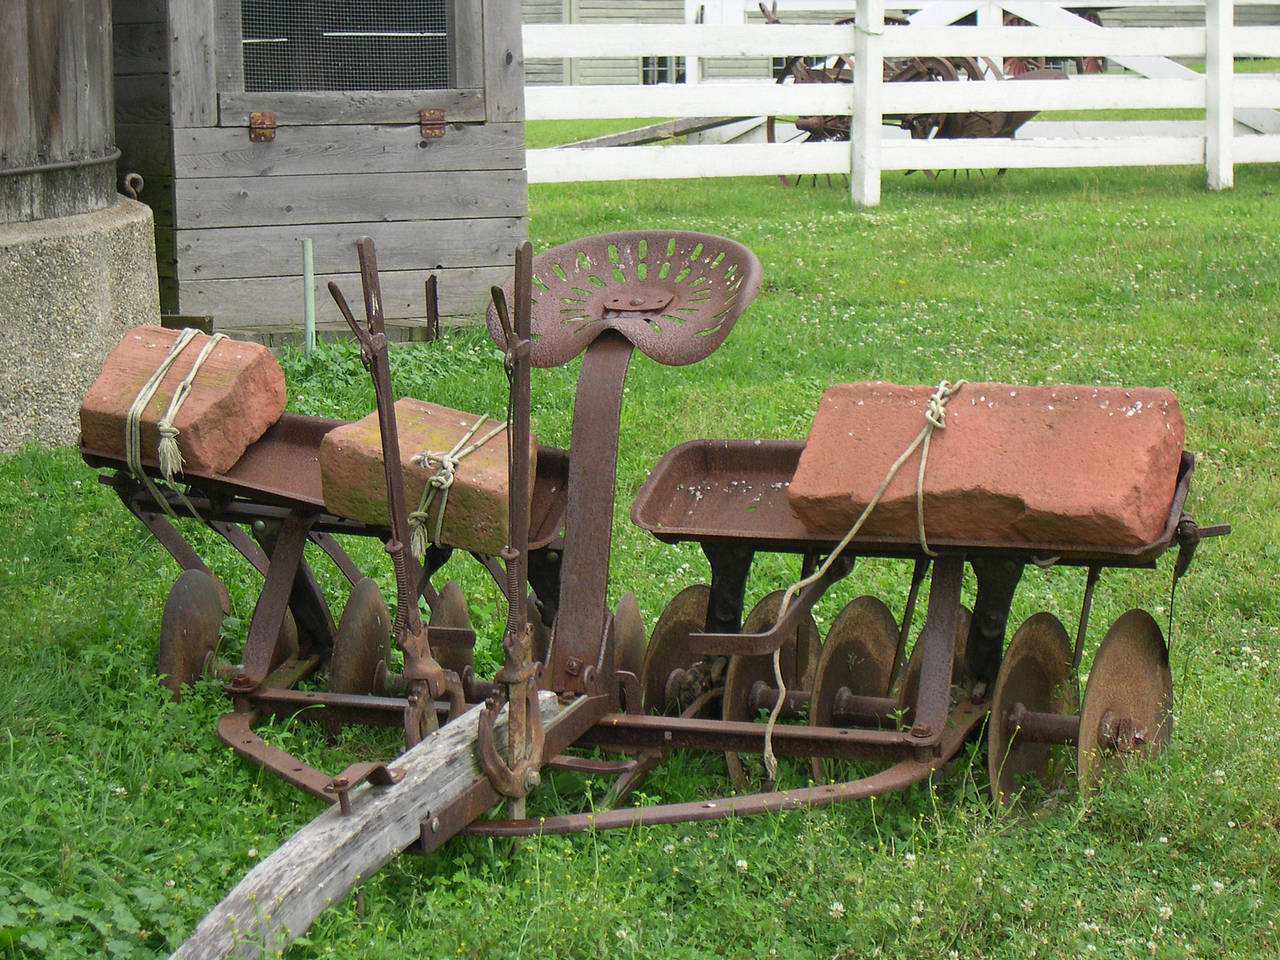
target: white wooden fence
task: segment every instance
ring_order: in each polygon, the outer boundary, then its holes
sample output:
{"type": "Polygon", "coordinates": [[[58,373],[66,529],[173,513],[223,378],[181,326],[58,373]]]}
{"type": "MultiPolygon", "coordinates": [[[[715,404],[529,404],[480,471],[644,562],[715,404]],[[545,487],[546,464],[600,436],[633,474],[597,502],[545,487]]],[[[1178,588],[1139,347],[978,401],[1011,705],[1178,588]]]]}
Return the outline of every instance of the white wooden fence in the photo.
{"type": "MultiPolygon", "coordinates": [[[[884,23],[884,0],[856,0],[855,25],[722,24],[525,25],[524,50],[526,57],[685,56],[690,83],[641,86],[526,86],[526,112],[529,119],[660,117],[848,115],[853,123],[850,142],[701,144],[530,150],[527,163],[530,182],[551,182],[787,174],[848,174],[854,203],[877,205],[882,170],[1204,164],[1211,189],[1231,187],[1234,162],[1280,162],[1280,75],[1233,73],[1235,57],[1280,57],[1280,26],[1233,27],[1233,0],[1205,0],[1203,26],[1102,28],[1044,0],[934,0],[921,7],[906,26],[863,28],[884,23]],[[1068,124],[1030,124],[1014,139],[910,140],[881,125],[881,115],[952,112],[1204,108],[1205,120],[1170,124],[1114,122],[1089,128],[1068,124]],[[883,62],[915,56],[978,56],[1000,63],[1006,56],[1102,57],[1133,72],[1070,76],[1066,81],[1023,82],[883,83],[883,62]],[[696,58],[853,55],[853,84],[776,84],[771,79],[697,82],[696,58]],[[1003,10],[1032,25],[1003,27],[1003,10]],[[1201,74],[1171,58],[1205,63],[1201,74]],[[974,13],[976,26],[951,25],[974,13]]],[[[780,16],[790,7],[840,7],[834,0],[780,0],[780,16]]]]}

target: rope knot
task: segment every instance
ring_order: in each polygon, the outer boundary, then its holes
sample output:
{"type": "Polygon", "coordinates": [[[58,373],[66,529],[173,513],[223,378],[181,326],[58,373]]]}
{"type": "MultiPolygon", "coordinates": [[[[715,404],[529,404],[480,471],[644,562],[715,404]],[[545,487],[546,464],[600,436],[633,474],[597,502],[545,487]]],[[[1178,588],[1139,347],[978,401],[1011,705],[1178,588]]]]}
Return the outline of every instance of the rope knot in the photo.
{"type": "Polygon", "coordinates": [[[409,514],[410,535],[410,548],[417,557],[424,556],[429,543],[439,546],[449,490],[456,480],[456,473],[462,459],[481,447],[507,427],[505,422],[499,423],[479,439],[472,442],[473,437],[489,417],[481,415],[465,434],[459,439],[452,449],[445,453],[426,451],[413,455],[410,460],[414,465],[434,471],[426,480],[418,508],[409,514]],[[430,508],[438,492],[440,496],[435,512],[433,529],[428,537],[427,527],[432,519],[430,508]]]}
{"type": "Polygon", "coordinates": [[[159,436],[157,455],[159,469],[166,481],[172,482],[174,476],[181,473],[184,461],[177,440],[180,431],[167,419],[161,419],[157,425],[159,436]]]}
{"type": "Polygon", "coordinates": [[[453,485],[456,478],[456,471],[460,463],[460,459],[448,453],[435,453],[426,452],[415,455],[411,461],[417,465],[435,471],[428,479],[427,483],[437,490],[446,490],[453,485]]]}
{"type": "Polygon", "coordinates": [[[946,429],[945,414],[945,404],[966,381],[962,380],[953,385],[948,380],[942,380],[934,393],[930,396],[925,414],[926,420],[934,427],[940,429],[946,429]]]}

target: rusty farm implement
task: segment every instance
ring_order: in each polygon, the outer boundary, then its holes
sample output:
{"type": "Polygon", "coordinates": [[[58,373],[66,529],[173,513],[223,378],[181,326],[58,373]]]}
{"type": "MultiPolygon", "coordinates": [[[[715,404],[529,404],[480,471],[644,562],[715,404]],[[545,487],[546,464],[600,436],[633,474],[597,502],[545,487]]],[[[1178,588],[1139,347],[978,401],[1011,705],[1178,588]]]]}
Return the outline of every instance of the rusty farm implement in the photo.
{"type": "Polygon", "coordinates": [[[82,454],[184,569],[164,605],[158,662],[172,688],[215,670],[231,702],[217,734],[239,754],[332,806],[250,872],[201,923],[177,957],[250,956],[286,943],[363,877],[405,849],[434,850],[458,832],[511,837],[728,817],[830,804],[905,788],[937,771],[971,739],[985,734],[993,795],[1003,804],[1059,775],[1050,754],[1070,751],[1085,789],[1103,764],[1160,750],[1171,733],[1172,687],[1163,633],[1148,612],[1130,610],[1107,628],[1081,696],[1077,684],[1094,589],[1104,568],[1146,568],[1173,546],[1180,577],[1202,538],[1227,531],[1199,526],[1184,509],[1192,468],[1174,398],[1167,390],[965,384],[919,387],[845,383],[826,391],[807,441],[698,439],[676,446],[654,467],[631,508],[632,521],[662,541],[696,543],[709,561],[710,581],[681,588],[647,632],[632,597],[607,605],[623,383],[635,349],[665,365],[692,365],[717,349],[760,288],[762,268],[748,248],[717,236],[652,230],[586,238],[532,256],[527,243],[517,253],[513,280],[495,291],[487,322],[510,382],[507,418],[494,422],[392,395],[374,246],[359,241],[365,321],[334,291],[374,382],[377,412],[352,423],[268,411],[258,434],[203,459],[200,418],[252,420],[233,398],[283,389],[250,345],[146,329],[129,334],[82,408],[82,454]],[[725,753],[736,795],[539,817],[537,787],[547,769],[574,769],[610,778],[615,802],[675,749],[725,753]],[[404,753],[325,772],[265,741],[254,725],[270,715],[403,728],[404,753]],[[217,664],[214,652],[226,594],[175,522],[198,522],[218,533],[265,577],[239,664],[217,664]],[[472,553],[506,595],[502,667],[488,680],[473,672],[474,633],[457,583],[432,583],[453,550],[472,553]],[[1005,643],[1011,601],[1025,570],[1048,564],[1079,568],[1086,586],[1074,632],[1047,611],[1027,618],[1005,643]],[[580,360],[569,451],[539,445],[529,432],[530,371],[580,360]],[[904,610],[865,595],[848,600],[822,639],[812,614],[816,602],[866,560],[914,561],[904,610]],[[747,579],[757,554],[798,555],[803,578],[744,609],[747,579]],[[395,613],[341,545],[350,536],[382,542],[395,570],[395,613]],[[315,544],[351,584],[337,623],[303,552],[315,544]],[[772,781],[778,756],[811,761],[813,785],[782,792],[772,781]],[[992,438],[1031,443],[1037,476],[1008,469],[992,438]],[[1086,456],[1134,479],[1110,491],[1078,482],[1086,456]],[[188,462],[180,475],[153,451],[173,439],[188,462]],[[827,762],[863,761],[854,779],[832,778],[827,762]],[[972,609],[961,601],[966,567],[977,576],[972,609]],[[131,369],[106,401],[112,367],[131,369]]]}

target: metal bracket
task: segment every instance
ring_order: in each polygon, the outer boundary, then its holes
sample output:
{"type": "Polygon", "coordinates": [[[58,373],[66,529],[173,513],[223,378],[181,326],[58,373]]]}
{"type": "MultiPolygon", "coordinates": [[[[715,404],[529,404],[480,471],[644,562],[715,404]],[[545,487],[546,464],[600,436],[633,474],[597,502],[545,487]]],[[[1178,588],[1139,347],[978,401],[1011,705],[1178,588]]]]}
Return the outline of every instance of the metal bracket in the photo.
{"type": "Polygon", "coordinates": [[[252,111],[249,116],[249,138],[251,142],[269,142],[274,140],[277,126],[274,113],[267,111],[252,111]]]}
{"type": "Polygon", "coordinates": [[[445,135],[445,119],[443,110],[434,108],[424,108],[419,110],[420,136],[422,140],[439,139],[445,135]]]}
{"type": "Polygon", "coordinates": [[[504,761],[497,748],[494,735],[494,722],[500,709],[498,697],[492,697],[487,700],[478,717],[477,750],[479,764],[494,790],[508,797],[517,798],[525,796],[540,783],[540,766],[545,739],[538,697],[539,684],[525,683],[525,694],[529,740],[527,757],[510,766],[504,761]]]}
{"type": "Polygon", "coordinates": [[[373,785],[384,786],[398,783],[404,776],[403,770],[372,762],[352,764],[326,784],[323,791],[327,794],[336,795],[341,811],[345,815],[349,815],[351,811],[349,796],[350,791],[366,780],[373,785]]]}

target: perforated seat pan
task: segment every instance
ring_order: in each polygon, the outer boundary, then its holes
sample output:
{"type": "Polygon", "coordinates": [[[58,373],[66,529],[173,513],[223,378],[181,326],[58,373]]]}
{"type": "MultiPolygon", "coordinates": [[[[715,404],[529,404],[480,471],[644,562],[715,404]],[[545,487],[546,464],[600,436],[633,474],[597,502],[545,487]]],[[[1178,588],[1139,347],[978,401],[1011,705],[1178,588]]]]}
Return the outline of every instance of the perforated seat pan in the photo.
{"type": "MultiPolygon", "coordinates": [[[[761,280],[760,262],[746,246],[715,235],[677,231],[630,231],[591,236],[560,245],[535,256],[533,263],[532,362],[535,367],[554,367],[572,360],[605,330],[616,330],[648,357],[667,365],[687,365],[708,356],[724,340],[737,318],[758,292],[761,280]]],[[[486,320],[492,337],[501,347],[506,343],[497,312],[491,304],[486,320]]],[[[508,304],[512,302],[512,282],[503,287],[508,304]]]]}

